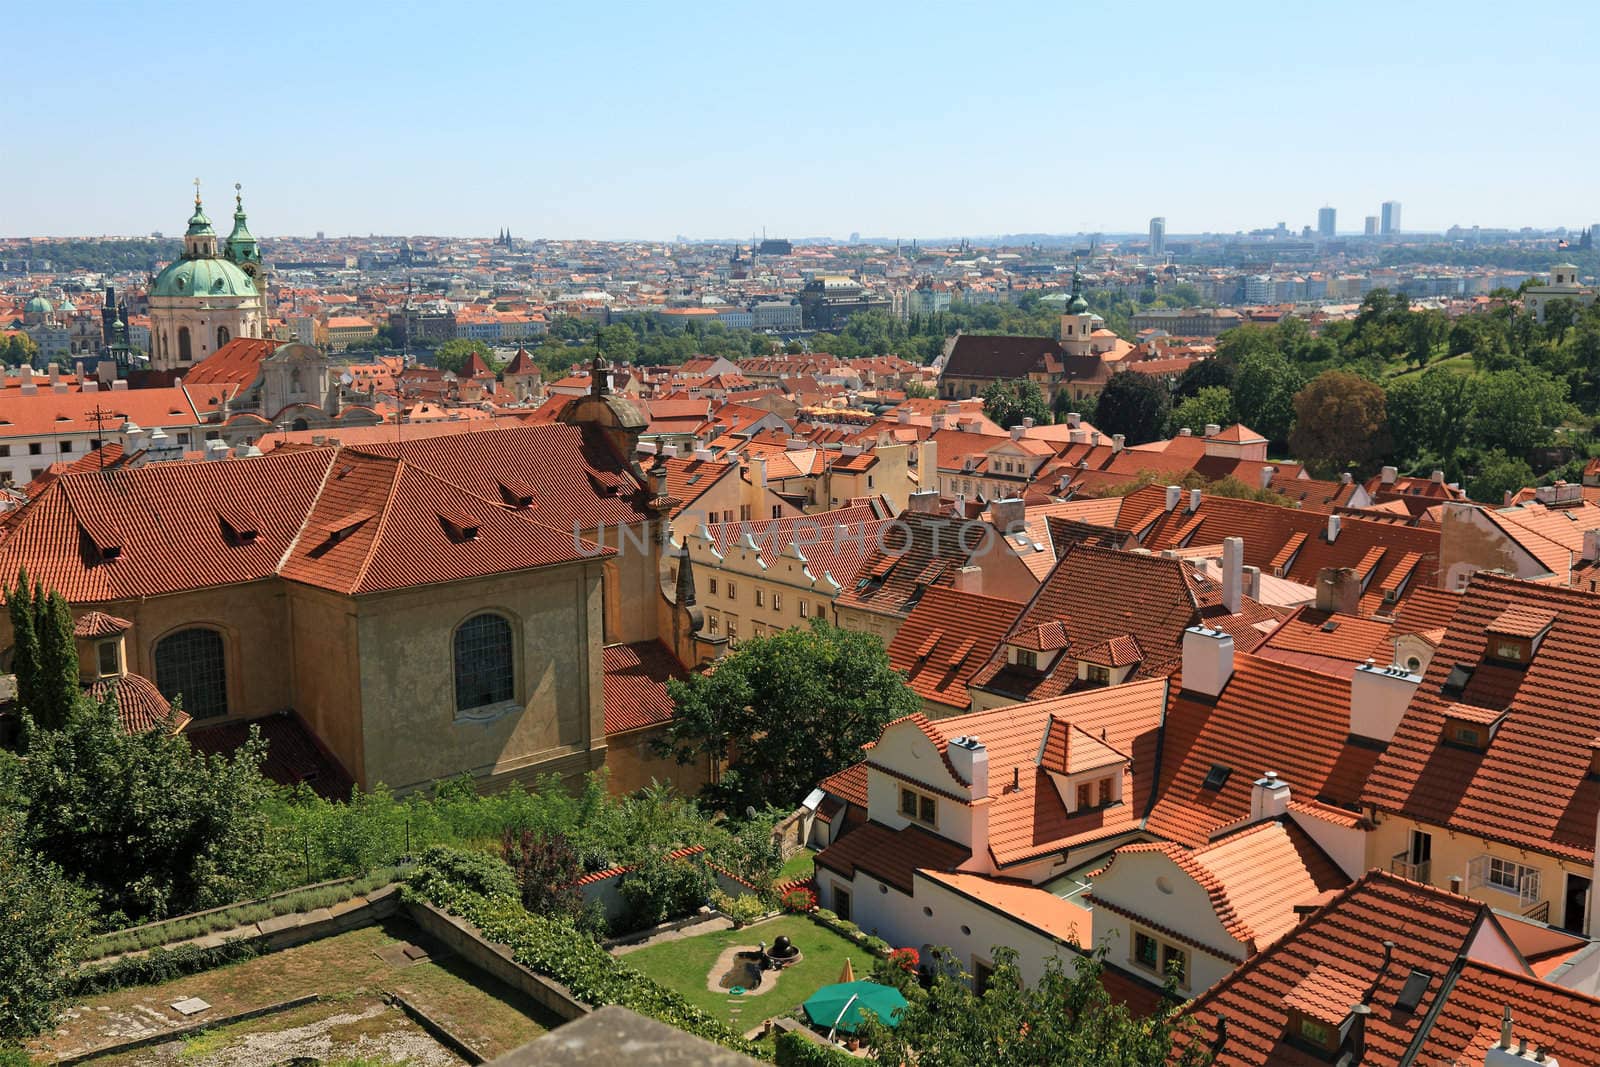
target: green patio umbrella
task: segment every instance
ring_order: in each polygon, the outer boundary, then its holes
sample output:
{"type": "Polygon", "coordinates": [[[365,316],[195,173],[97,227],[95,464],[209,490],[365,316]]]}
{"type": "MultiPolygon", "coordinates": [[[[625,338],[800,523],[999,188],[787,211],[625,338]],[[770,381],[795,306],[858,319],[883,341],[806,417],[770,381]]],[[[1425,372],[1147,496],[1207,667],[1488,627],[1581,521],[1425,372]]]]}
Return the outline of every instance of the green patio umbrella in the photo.
{"type": "Polygon", "coordinates": [[[908,1003],[903,995],[895,988],[863,980],[824,986],[804,1002],[804,1009],[809,1020],[819,1027],[853,1034],[861,1021],[863,1011],[871,1011],[890,1026],[897,1024],[899,1015],[908,1003]]]}

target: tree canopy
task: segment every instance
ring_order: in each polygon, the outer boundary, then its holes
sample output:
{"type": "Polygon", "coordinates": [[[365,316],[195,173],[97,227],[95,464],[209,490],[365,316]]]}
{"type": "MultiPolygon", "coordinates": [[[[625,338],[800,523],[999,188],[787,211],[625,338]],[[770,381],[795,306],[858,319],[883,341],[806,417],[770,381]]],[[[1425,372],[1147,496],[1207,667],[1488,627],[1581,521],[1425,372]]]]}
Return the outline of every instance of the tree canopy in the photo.
{"type": "Polygon", "coordinates": [[[1038,385],[1027,378],[1007,381],[996,380],[984,389],[982,394],[985,414],[996,423],[1007,429],[1022,423],[1025,418],[1032,418],[1035,424],[1042,425],[1052,422],[1051,408],[1038,385]]]}
{"type": "Polygon", "coordinates": [[[1173,1036],[1181,1024],[1176,998],[1165,1000],[1155,1015],[1145,1018],[1134,1016],[1125,1005],[1113,1002],[1101,984],[1102,954],[1070,955],[1072,964],[1052,956],[1039,983],[1030,987],[1023,982],[1015,949],[998,946],[993,949],[993,970],[980,992],[947,950],[937,950],[932,985],[925,991],[910,983],[901,987],[909,1001],[894,1028],[870,1018],[861,1033],[882,1064],[915,1064],[919,1067],[1035,1067],[1060,1064],[1094,1064],[1106,1067],[1148,1067],[1159,1064],[1196,1065],[1206,1062],[1204,1050],[1187,1046],[1174,1057],[1173,1036]]]}
{"type": "Polygon", "coordinates": [[[668,745],[683,762],[702,755],[733,762],[710,793],[725,811],[772,805],[791,807],[822,779],[862,759],[861,746],[876,739],[885,723],[921,709],[921,700],[890,666],[883,644],[875,635],[845,630],[815,618],[810,629],[793,628],[745,640],[710,672],[668,684],[678,711],[671,724],[668,745]]]}
{"type": "Polygon", "coordinates": [[[1391,446],[1386,416],[1386,399],[1383,389],[1375,383],[1348,372],[1325,371],[1294,396],[1295,419],[1289,442],[1292,453],[1318,476],[1331,477],[1350,467],[1362,472],[1377,458],[1387,455],[1391,446]]]}
{"type": "Polygon", "coordinates": [[[1101,432],[1112,435],[1123,434],[1128,445],[1141,444],[1161,438],[1166,431],[1171,407],[1171,397],[1166,386],[1151,376],[1124,370],[1112,375],[1100,393],[1095,409],[1094,423],[1101,432]]]}

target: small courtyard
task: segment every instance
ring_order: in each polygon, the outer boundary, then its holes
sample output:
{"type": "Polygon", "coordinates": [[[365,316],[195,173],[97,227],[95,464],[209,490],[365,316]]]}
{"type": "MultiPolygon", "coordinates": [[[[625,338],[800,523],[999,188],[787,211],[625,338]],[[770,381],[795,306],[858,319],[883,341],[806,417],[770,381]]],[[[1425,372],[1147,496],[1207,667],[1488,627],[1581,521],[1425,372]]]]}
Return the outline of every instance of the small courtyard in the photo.
{"type": "Polygon", "coordinates": [[[96,1065],[175,1064],[227,1067],[279,1062],[299,1056],[330,1063],[352,1060],[374,1064],[453,1065],[462,1062],[385,997],[400,996],[479,1052],[492,1058],[533,1039],[561,1022],[536,1003],[443,950],[405,920],[393,920],[160,984],[130,987],[91,997],[69,1008],[57,1029],[36,1041],[29,1050],[41,1058],[77,1054],[317,994],[314,1003],[92,1061],[96,1065]],[[172,1005],[196,997],[209,1006],[187,1016],[172,1005]]]}
{"type": "Polygon", "coordinates": [[[866,949],[800,915],[785,915],[738,929],[724,930],[657,943],[626,954],[624,961],[744,1033],[760,1025],[765,1019],[789,1014],[820,988],[838,981],[848,958],[858,979],[867,977],[875,960],[866,949]],[[800,961],[777,972],[765,972],[761,987],[736,995],[720,983],[737,964],[736,953],[765,942],[769,950],[780,936],[787,936],[800,953],[800,961]]]}

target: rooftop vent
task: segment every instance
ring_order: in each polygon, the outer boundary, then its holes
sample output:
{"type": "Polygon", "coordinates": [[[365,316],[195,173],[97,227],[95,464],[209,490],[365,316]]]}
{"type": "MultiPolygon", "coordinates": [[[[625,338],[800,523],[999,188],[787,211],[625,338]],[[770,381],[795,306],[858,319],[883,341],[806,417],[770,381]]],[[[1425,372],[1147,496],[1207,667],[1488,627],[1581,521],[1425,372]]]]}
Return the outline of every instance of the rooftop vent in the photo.
{"type": "Polygon", "coordinates": [[[448,510],[437,513],[438,518],[452,541],[461,542],[473,540],[477,536],[480,526],[479,521],[474,517],[458,510],[448,510]]]}

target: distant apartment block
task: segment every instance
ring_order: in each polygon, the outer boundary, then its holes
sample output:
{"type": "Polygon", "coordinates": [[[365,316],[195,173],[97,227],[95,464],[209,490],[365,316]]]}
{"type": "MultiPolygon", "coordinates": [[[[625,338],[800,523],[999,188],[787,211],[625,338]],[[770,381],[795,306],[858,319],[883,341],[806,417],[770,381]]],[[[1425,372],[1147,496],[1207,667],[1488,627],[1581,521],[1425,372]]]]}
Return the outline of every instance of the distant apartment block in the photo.
{"type": "Polygon", "coordinates": [[[1330,238],[1336,235],[1336,209],[1332,207],[1319,208],[1317,230],[1319,236],[1330,238]]]}
{"type": "Polygon", "coordinates": [[[1381,235],[1393,235],[1401,232],[1401,203],[1397,201],[1385,201],[1381,206],[1381,235]]]}
{"type": "Polygon", "coordinates": [[[1162,330],[1171,335],[1185,337],[1210,337],[1241,324],[1242,318],[1238,312],[1221,308],[1197,308],[1177,309],[1163,308],[1140,311],[1132,315],[1131,326],[1136,333],[1151,329],[1162,330]]]}

